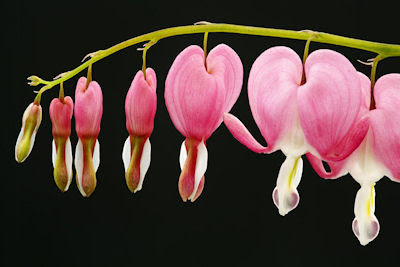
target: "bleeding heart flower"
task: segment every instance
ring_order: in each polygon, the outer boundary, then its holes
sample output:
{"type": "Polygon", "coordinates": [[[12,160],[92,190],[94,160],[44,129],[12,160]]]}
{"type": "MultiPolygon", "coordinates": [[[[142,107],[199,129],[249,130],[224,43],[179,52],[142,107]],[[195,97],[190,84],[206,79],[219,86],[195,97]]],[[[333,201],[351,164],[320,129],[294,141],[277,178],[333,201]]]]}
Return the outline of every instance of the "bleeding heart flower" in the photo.
{"type": "Polygon", "coordinates": [[[54,179],[58,188],[63,192],[67,191],[72,180],[72,151],[70,139],[71,129],[71,120],[73,112],[73,101],[70,97],[66,97],[61,100],[58,98],[53,99],[50,105],[49,112],[52,123],[52,133],[53,137],[52,148],[52,161],[54,169],[54,179]]]}
{"type": "Polygon", "coordinates": [[[97,82],[91,81],[87,86],[87,81],[85,77],[81,77],[78,81],[75,93],[75,121],[76,131],[79,138],[75,153],[75,164],[77,184],[80,191],[83,196],[86,197],[90,196],[93,192],[96,186],[96,172],[100,162],[100,146],[97,139],[100,129],[100,125],[103,108],[103,100],[101,88],[97,82]]]}
{"type": "Polygon", "coordinates": [[[42,116],[42,109],[39,103],[33,102],[26,109],[23,115],[22,122],[22,126],[19,134],[17,140],[15,148],[15,157],[16,161],[20,163],[24,161],[29,155],[33,147],[35,139],[36,134],[41,122],[42,116]]]}
{"type": "Polygon", "coordinates": [[[361,186],[356,196],[354,208],[355,218],[352,225],[353,231],[362,245],[366,245],[378,235],[380,227],[377,219],[374,213],[375,209],[375,183],[385,176],[396,182],[400,182],[400,115],[398,111],[400,104],[400,74],[388,74],[380,78],[376,83],[374,87],[374,97],[376,104],[376,109],[369,110],[370,104],[370,81],[365,75],[362,80],[364,95],[361,118],[365,118],[369,119],[369,126],[367,134],[358,148],[347,158],[339,162],[327,162],[331,170],[330,172],[325,171],[324,167],[321,160],[307,153],[307,157],[315,170],[322,178],[336,178],[345,175],[349,173],[361,186]]]}
{"type": "Polygon", "coordinates": [[[124,162],[126,183],[130,191],[134,193],[141,190],[144,178],[150,164],[151,148],[149,138],[153,130],[155,113],[157,105],[156,88],[157,84],[156,75],[153,69],[147,67],[145,80],[142,70],[137,72],[132,82],[125,101],[126,125],[129,135],[124,144],[122,156],[124,162]]]}
{"type": "Polygon", "coordinates": [[[208,153],[205,145],[206,141],[222,122],[222,113],[229,111],[239,96],[242,84],[243,74],[243,68],[239,56],[227,45],[221,44],[212,49],[205,60],[204,50],[197,46],[189,46],[178,55],[170,69],[165,83],[165,101],[170,116],[175,126],[186,138],[181,147],[180,160],[181,173],[178,186],[183,201],[188,200],[195,201],[202,192],[204,184],[204,176],[207,166],[208,153]]]}
{"type": "Polygon", "coordinates": [[[363,139],[358,134],[365,134],[367,127],[364,121],[355,124],[360,109],[362,94],[360,86],[359,75],[353,66],[345,57],[338,53],[330,50],[318,50],[309,55],[304,66],[306,82],[302,85],[303,65],[298,55],[288,47],[274,47],[263,52],[255,61],[250,72],[248,87],[248,92],[250,107],[256,123],[267,143],[268,147],[263,146],[257,142],[241,122],[231,114],[224,114],[224,122],[235,138],[250,149],[258,153],[271,153],[279,149],[287,156],[280,169],[276,187],[273,192],[273,200],[281,215],[285,215],[298,205],[299,199],[297,188],[301,178],[303,163],[301,156],[307,152],[311,152],[322,159],[339,160],[348,156],[360,143],[363,139]]]}

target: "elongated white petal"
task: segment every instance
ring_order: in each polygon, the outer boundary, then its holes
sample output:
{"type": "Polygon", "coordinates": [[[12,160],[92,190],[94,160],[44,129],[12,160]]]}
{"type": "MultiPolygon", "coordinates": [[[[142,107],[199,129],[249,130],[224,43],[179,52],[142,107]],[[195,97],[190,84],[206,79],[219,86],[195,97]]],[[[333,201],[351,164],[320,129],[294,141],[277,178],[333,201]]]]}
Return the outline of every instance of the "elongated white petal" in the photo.
{"type": "Polygon", "coordinates": [[[76,171],[76,175],[78,184],[78,188],[81,194],[85,197],[86,195],[82,187],[83,163],[83,147],[80,139],[79,139],[76,147],[75,154],[75,158],[74,162],[76,171]]]}
{"type": "Polygon", "coordinates": [[[94,148],[93,157],[93,161],[94,171],[96,172],[99,166],[100,162],[100,145],[98,139],[96,139],[96,143],[94,148]]]}
{"type": "Polygon", "coordinates": [[[141,190],[144,178],[150,165],[151,157],[151,145],[149,139],[150,138],[148,138],[145,143],[143,149],[140,162],[140,179],[137,187],[134,193],[140,190],[141,190]]]}
{"type": "Polygon", "coordinates": [[[73,161],[72,154],[72,148],[71,144],[70,139],[69,137],[66,142],[65,153],[65,162],[67,169],[68,177],[68,181],[65,191],[67,191],[71,183],[73,175],[72,168],[72,159],[73,161]]]}
{"type": "Polygon", "coordinates": [[[375,192],[374,185],[362,185],[358,192],[356,196],[354,208],[355,218],[353,221],[352,226],[353,231],[359,240],[361,245],[365,245],[374,239],[375,239],[379,232],[380,227],[377,219],[374,213],[375,209],[375,192]]]}
{"type": "Polygon", "coordinates": [[[208,154],[204,141],[202,141],[198,144],[197,149],[197,156],[196,163],[195,176],[195,180],[194,189],[192,193],[188,198],[189,200],[193,200],[195,196],[199,186],[201,179],[204,175],[206,171],[207,167],[208,158],[208,154]]]}
{"type": "Polygon", "coordinates": [[[179,160],[181,170],[183,170],[185,162],[187,158],[187,150],[185,145],[185,141],[184,140],[181,146],[179,160]]]}
{"type": "Polygon", "coordinates": [[[274,203],[279,210],[280,215],[284,216],[290,211],[294,209],[298,205],[299,201],[299,195],[297,191],[297,187],[300,183],[303,167],[303,162],[301,156],[297,157],[290,156],[286,158],[281,167],[278,175],[277,184],[274,190],[272,195],[274,203]]]}
{"type": "Polygon", "coordinates": [[[122,157],[124,165],[125,173],[129,167],[131,155],[131,147],[130,136],[128,136],[124,144],[123,148],[122,157]]]}
{"type": "Polygon", "coordinates": [[[55,168],[55,165],[57,157],[57,152],[55,142],[53,138],[52,145],[52,160],[53,168],[55,168]]]}

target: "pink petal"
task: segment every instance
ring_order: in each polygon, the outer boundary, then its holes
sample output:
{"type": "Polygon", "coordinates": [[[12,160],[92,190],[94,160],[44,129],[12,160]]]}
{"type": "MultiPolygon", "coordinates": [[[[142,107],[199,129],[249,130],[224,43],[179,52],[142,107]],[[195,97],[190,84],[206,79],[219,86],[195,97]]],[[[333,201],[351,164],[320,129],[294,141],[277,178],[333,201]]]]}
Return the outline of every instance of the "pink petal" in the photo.
{"type": "MultiPolygon", "coordinates": [[[[233,49],[228,46],[224,44],[220,44],[211,50],[207,57],[207,70],[210,74],[222,77],[224,81],[225,85],[225,102],[223,112],[228,112],[232,107],[236,101],[239,96],[242,87],[243,81],[243,67],[241,61],[239,57],[233,49]]],[[[219,124],[223,121],[221,116],[219,124]]]]}
{"type": "Polygon", "coordinates": [[[400,116],[399,112],[400,102],[400,74],[389,74],[381,77],[375,84],[374,93],[376,104],[376,109],[371,111],[370,117],[371,123],[371,127],[373,134],[373,143],[372,143],[375,155],[391,172],[386,175],[394,181],[400,182],[400,116]]]}
{"type": "Polygon", "coordinates": [[[58,97],[52,100],[49,108],[49,112],[52,123],[52,132],[54,138],[60,136],[65,137],[69,137],[71,132],[71,120],[73,112],[73,101],[70,96],[65,97],[63,103],[58,97]]]}
{"type": "Polygon", "coordinates": [[[222,112],[226,109],[230,109],[239,94],[241,86],[239,82],[242,78],[242,73],[240,60],[233,50],[224,45],[221,45],[210,51],[210,55],[207,59],[208,71],[205,67],[204,52],[199,46],[190,46],[184,50],[178,55],[170,69],[166,80],[165,91],[165,102],[171,118],[176,128],[185,136],[199,140],[206,139],[212,134],[222,121],[222,112]]]}
{"type": "Polygon", "coordinates": [[[339,160],[350,154],[356,147],[357,142],[351,143],[342,146],[342,151],[334,150],[346,137],[356,122],[358,117],[362,100],[362,93],[359,75],[351,63],[342,55],[336,52],[329,50],[317,50],[308,57],[305,64],[306,82],[298,91],[297,99],[300,121],[305,136],[309,144],[311,144],[322,158],[339,160]]]}
{"type": "Polygon", "coordinates": [[[329,166],[331,171],[329,172],[326,171],[321,160],[317,157],[311,154],[312,153],[307,153],[306,156],[314,170],[320,177],[328,179],[334,179],[342,176],[346,174],[348,170],[346,168],[345,170],[347,160],[345,160],[337,162],[326,162],[329,166]]]}
{"type": "Polygon", "coordinates": [[[147,67],[146,72],[146,81],[141,70],[137,72],[132,82],[129,90],[127,94],[125,102],[126,124],[127,129],[130,135],[143,136],[149,136],[153,130],[154,124],[154,118],[156,111],[157,102],[156,89],[157,82],[155,73],[153,69],[147,67]]]}
{"type": "Polygon", "coordinates": [[[258,143],[247,129],[240,120],[231,114],[229,113],[224,113],[223,116],[224,123],[228,129],[237,140],[251,150],[257,153],[268,153],[272,152],[270,146],[266,147],[265,147],[258,143]]]}
{"type": "Polygon", "coordinates": [[[75,93],[75,107],[74,111],[75,115],[75,125],[76,131],[79,137],[88,136],[97,138],[100,130],[100,125],[103,109],[103,100],[101,88],[97,82],[93,81],[86,87],[86,77],[81,77],[78,81],[75,93]]]}
{"type": "Polygon", "coordinates": [[[296,101],[297,88],[299,87],[302,76],[302,63],[298,55],[292,49],[285,47],[274,47],[265,51],[257,58],[252,67],[250,72],[248,86],[248,94],[251,110],[254,118],[271,151],[275,151],[274,147],[278,140],[281,138],[294,126],[298,116],[296,101]]]}

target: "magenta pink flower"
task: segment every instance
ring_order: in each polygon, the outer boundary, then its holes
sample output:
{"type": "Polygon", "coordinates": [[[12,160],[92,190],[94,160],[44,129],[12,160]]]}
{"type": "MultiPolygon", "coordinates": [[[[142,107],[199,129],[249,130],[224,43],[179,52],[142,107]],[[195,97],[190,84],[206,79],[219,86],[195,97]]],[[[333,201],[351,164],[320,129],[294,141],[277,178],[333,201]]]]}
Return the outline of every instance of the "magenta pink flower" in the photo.
{"type": "Polygon", "coordinates": [[[73,112],[73,100],[68,96],[61,100],[58,98],[53,99],[50,105],[49,112],[52,123],[52,133],[53,137],[52,148],[52,159],[54,170],[54,179],[58,188],[63,192],[67,191],[72,180],[72,151],[70,139],[71,129],[71,120],[73,112]]]}
{"type": "Polygon", "coordinates": [[[280,169],[276,187],[273,192],[273,199],[281,215],[285,215],[297,206],[299,201],[299,195],[296,189],[301,179],[303,164],[301,156],[309,151],[321,159],[339,160],[348,156],[359,144],[367,128],[364,121],[355,124],[361,106],[362,92],[358,73],[349,61],[339,53],[329,50],[318,50],[309,55],[305,63],[304,68],[306,81],[302,85],[303,65],[298,55],[292,50],[286,47],[274,47],[263,52],[255,61],[250,72],[248,87],[248,92],[250,107],[255,121],[267,143],[268,147],[260,145],[237,118],[230,114],[224,114],[224,122],[233,135],[243,144],[253,151],[260,153],[271,153],[279,149],[287,156],[280,169]]]}
{"type": "Polygon", "coordinates": [[[22,120],[22,124],[20,132],[18,136],[17,141],[15,147],[15,158],[18,163],[23,162],[29,155],[33,147],[35,139],[36,134],[41,122],[42,116],[42,109],[39,103],[33,102],[28,106],[24,112],[22,120]]]}
{"type": "Polygon", "coordinates": [[[369,118],[369,128],[367,134],[358,148],[347,158],[339,162],[326,162],[330,165],[331,172],[326,172],[320,159],[312,155],[306,154],[313,167],[320,176],[326,178],[336,178],[349,173],[361,186],[356,196],[354,208],[355,218],[352,225],[353,231],[362,245],[366,245],[378,235],[380,227],[377,219],[374,213],[375,209],[375,183],[385,176],[396,182],[400,182],[400,116],[398,110],[400,103],[400,74],[389,74],[380,78],[376,83],[374,87],[374,97],[376,104],[376,109],[369,110],[370,104],[370,80],[365,76],[363,76],[364,101],[362,103],[362,113],[360,118],[369,118]]]}
{"type": "Polygon", "coordinates": [[[205,145],[206,141],[222,122],[222,113],[229,111],[239,96],[242,84],[243,68],[239,56],[227,45],[221,44],[212,49],[205,60],[203,49],[197,46],[189,46],[178,55],[170,69],[165,83],[165,100],[168,111],[173,123],[180,133],[187,138],[182,144],[180,155],[180,166],[182,171],[179,180],[178,188],[183,201],[190,200],[195,201],[202,192],[204,184],[204,176],[207,166],[208,153],[205,145]]]}
{"type": "Polygon", "coordinates": [[[125,103],[126,125],[129,135],[125,142],[122,155],[125,169],[125,176],[127,185],[130,191],[134,193],[141,190],[144,178],[150,164],[151,152],[151,147],[149,138],[153,130],[155,116],[157,104],[156,88],[157,84],[156,75],[153,69],[147,67],[145,80],[142,70],[137,72],[132,82],[126,97],[125,103]]]}
{"type": "Polygon", "coordinates": [[[79,138],[75,153],[75,161],[76,177],[79,190],[84,197],[90,196],[93,192],[96,186],[96,172],[100,162],[100,146],[97,139],[100,129],[100,125],[103,108],[103,100],[101,88],[97,82],[91,81],[87,86],[87,81],[85,77],[81,77],[78,81],[75,93],[75,125],[77,134],[79,138]]]}

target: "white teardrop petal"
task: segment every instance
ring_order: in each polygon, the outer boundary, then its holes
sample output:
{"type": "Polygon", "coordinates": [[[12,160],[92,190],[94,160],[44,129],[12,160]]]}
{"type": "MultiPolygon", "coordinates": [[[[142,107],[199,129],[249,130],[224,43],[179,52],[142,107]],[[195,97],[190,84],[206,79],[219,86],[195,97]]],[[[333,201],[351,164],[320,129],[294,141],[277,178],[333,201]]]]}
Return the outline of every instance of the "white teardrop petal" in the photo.
{"type": "Polygon", "coordinates": [[[181,170],[183,170],[185,163],[185,162],[187,158],[187,152],[185,144],[185,142],[184,140],[181,146],[179,160],[181,170]]]}
{"type": "Polygon", "coordinates": [[[67,170],[68,176],[68,181],[66,186],[65,191],[67,191],[71,183],[73,175],[72,168],[72,159],[73,161],[72,154],[72,148],[70,140],[70,138],[68,138],[66,142],[65,149],[65,162],[67,170]]]}
{"type": "Polygon", "coordinates": [[[303,167],[303,162],[301,157],[288,156],[285,160],[281,166],[278,176],[276,188],[274,190],[272,195],[274,203],[277,207],[281,216],[285,215],[292,210],[297,207],[299,200],[299,195],[297,191],[297,187],[300,183],[303,167]]]}
{"type": "Polygon", "coordinates": [[[57,154],[56,147],[54,139],[53,138],[52,145],[52,160],[53,168],[55,168],[56,158],[57,160],[57,154]]]}
{"type": "Polygon", "coordinates": [[[380,226],[378,221],[374,213],[375,209],[375,192],[374,185],[367,185],[363,184],[357,193],[354,208],[355,218],[352,225],[353,231],[359,240],[361,245],[366,245],[374,239],[379,233],[380,226]]]}
{"type": "Polygon", "coordinates": [[[125,142],[123,148],[122,156],[125,172],[126,172],[129,167],[131,156],[131,146],[130,137],[129,135],[125,142]]]}
{"type": "Polygon", "coordinates": [[[203,177],[206,171],[207,167],[208,158],[208,154],[204,141],[202,141],[198,144],[197,149],[197,157],[196,161],[195,178],[194,189],[192,193],[188,198],[189,200],[193,200],[195,196],[202,177],[203,177]]]}
{"type": "Polygon", "coordinates": [[[83,147],[80,139],[79,139],[76,147],[75,154],[75,158],[74,162],[76,171],[76,175],[78,184],[78,188],[81,194],[82,194],[85,198],[86,194],[82,188],[82,184],[83,168],[83,147]]]}
{"type": "Polygon", "coordinates": [[[100,162],[100,145],[97,139],[96,138],[95,148],[94,146],[93,161],[94,171],[96,172],[99,166],[100,162]]]}
{"type": "Polygon", "coordinates": [[[144,178],[147,172],[150,165],[151,157],[151,145],[148,137],[144,145],[141,157],[140,164],[140,179],[137,187],[134,191],[134,193],[140,190],[141,190],[144,178]]]}

